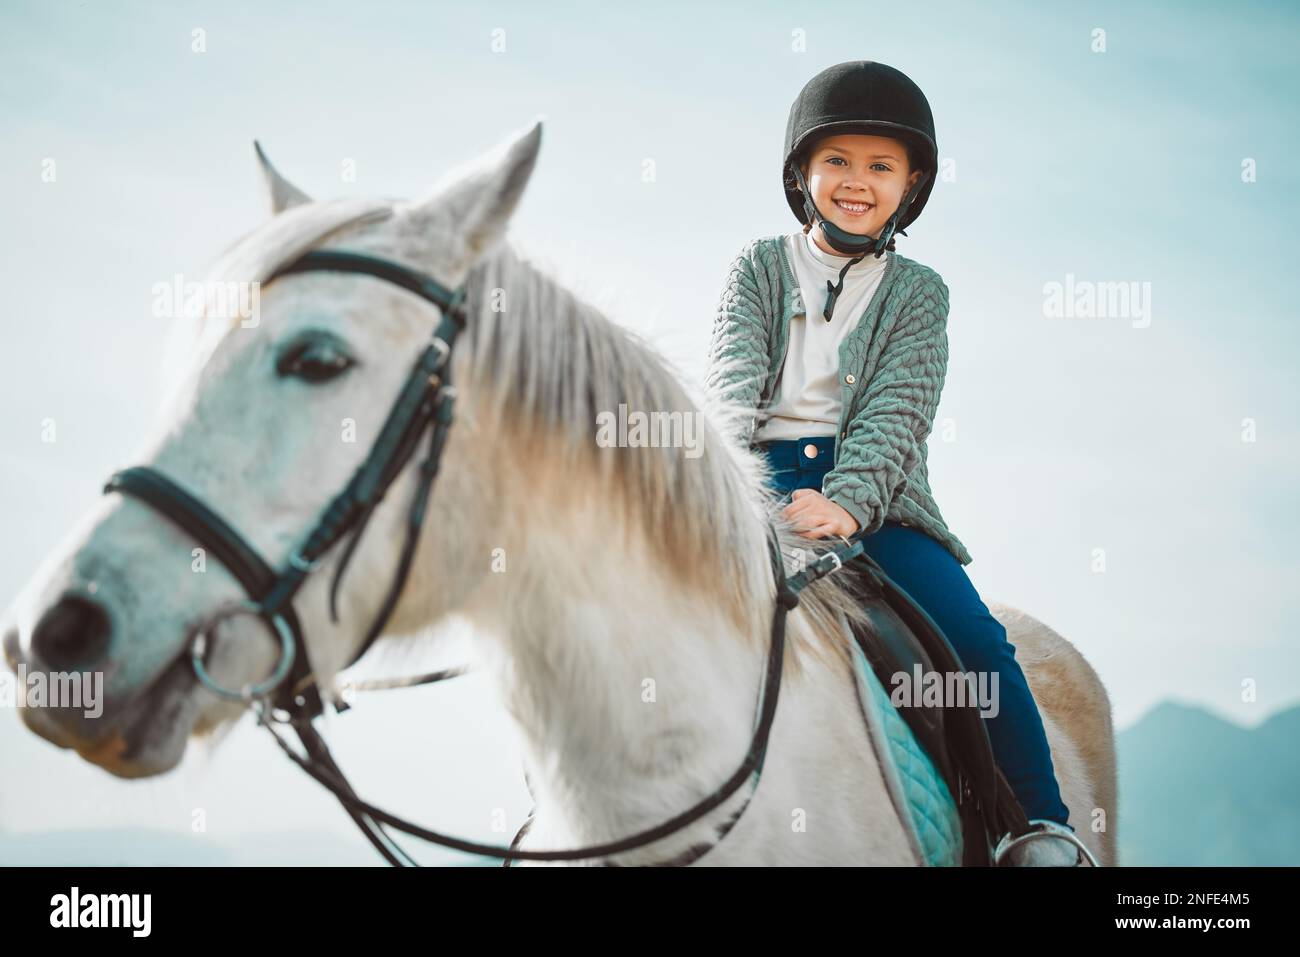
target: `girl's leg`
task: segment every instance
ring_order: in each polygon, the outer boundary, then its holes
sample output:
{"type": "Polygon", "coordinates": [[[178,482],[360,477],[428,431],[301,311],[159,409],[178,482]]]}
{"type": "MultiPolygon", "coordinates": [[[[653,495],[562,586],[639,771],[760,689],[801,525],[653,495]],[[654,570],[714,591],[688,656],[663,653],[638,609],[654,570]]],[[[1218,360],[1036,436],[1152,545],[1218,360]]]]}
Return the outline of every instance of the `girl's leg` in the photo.
{"type": "MultiPolygon", "coordinates": [[[[936,540],[915,529],[888,521],[874,534],[862,537],[865,552],[936,621],[967,670],[998,675],[997,715],[985,719],[994,757],[1029,819],[1051,820],[1066,826],[1069,813],[1060,796],[1041,717],[1002,625],[990,614],[959,562],[936,540]]],[[[796,488],[821,488],[834,438],[767,443],[758,447],[774,470],[771,486],[788,497],[796,488]],[[806,455],[809,442],[819,447],[818,462],[806,455]]]]}
{"type": "Polygon", "coordinates": [[[1029,819],[1047,819],[1066,825],[1069,811],[1062,802],[1041,717],[1003,626],[989,612],[959,562],[938,541],[915,529],[888,521],[878,532],[861,538],[866,552],[932,617],[952,645],[966,670],[998,675],[997,715],[985,720],[996,762],[1007,779],[1029,819]]]}

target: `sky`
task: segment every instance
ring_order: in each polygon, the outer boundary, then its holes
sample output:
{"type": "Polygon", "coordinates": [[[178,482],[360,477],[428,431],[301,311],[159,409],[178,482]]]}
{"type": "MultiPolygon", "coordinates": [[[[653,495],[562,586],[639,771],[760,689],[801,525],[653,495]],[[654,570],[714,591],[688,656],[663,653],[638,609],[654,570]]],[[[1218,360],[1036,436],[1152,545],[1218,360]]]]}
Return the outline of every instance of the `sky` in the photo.
{"type": "MultiPolygon", "coordinates": [[[[268,214],[251,146],[257,137],[281,171],[312,196],[413,196],[542,115],[542,156],[512,226],[512,239],[615,320],[650,338],[688,379],[699,380],[726,267],[747,240],[797,229],[777,182],[788,107],[804,82],[842,60],[875,59],[902,69],[923,88],[934,112],[943,175],[898,252],[936,269],[950,289],[949,368],[929,453],[931,485],[947,523],[975,557],[967,571],[984,599],[1020,607],[1073,641],[1104,680],[1121,729],[1165,698],[1198,705],[1248,727],[1300,700],[1297,478],[1300,474],[1297,306],[1286,284],[1298,245],[1296,8],[1270,3],[927,3],[865,17],[866,7],[829,3],[312,3],[75,3],[53,0],[0,9],[0,274],[7,302],[0,352],[0,606],[8,602],[148,435],[159,407],[164,339],[149,309],[153,284],[202,268],[268,214]],[[1050,283],[1135,283],[1150,309],[1144,315],[1052,317],[1044,305],[1050,283]],[[41,441],[47,419],[58,423],[58,442],[41,441]]],[[[352,842],[347,818],[250,726],[160,781],[121,783],[36,739],[0,712],[0,749],[10,770],[0,785],[0,832],[143,826],[190,832],[188,808],[210,805],[228,842],[299,825],[352,842]],[[284,797],[268,806],[263,782],[284,797]]],[[[476,676],[456,688],[403,693],[336,721],[340,758],[372,792],[489,840],[484,806],[527,811],[515,740],[476,676]],[[378,734],[409,755],[392,762],[365,745],[378,734]]]]}

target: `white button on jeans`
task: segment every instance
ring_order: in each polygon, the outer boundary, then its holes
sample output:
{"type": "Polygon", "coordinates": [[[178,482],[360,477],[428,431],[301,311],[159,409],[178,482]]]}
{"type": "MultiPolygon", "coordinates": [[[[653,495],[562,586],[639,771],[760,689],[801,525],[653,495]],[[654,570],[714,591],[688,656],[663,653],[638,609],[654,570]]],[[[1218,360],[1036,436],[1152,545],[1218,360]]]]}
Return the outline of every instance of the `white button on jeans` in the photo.
{"type": "Polygon", "coordinates": [[[804,454],[811,459],[817,457],[818,449],[815,444],[809,443],[804,448],[804,454]]]}

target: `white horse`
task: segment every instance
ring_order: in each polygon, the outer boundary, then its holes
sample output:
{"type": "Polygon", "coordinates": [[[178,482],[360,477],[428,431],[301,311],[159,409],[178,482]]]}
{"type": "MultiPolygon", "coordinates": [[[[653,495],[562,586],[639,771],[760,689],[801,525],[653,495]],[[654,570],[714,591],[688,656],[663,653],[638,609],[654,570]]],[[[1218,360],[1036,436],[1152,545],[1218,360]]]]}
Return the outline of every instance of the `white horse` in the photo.
{"type": "MultiPolygon", "coordinates": [[[[313,247],[381,255],[468,290],[469,326],[452,356],[459,401],[410,579],[386,633],[416,636],[455,612],[475,629],[473,667],[488,671],[522,736],[537,811],[523,849],[567,848],[617,840],[671,818],[722,784],[749,747],[775,599],[766,532],[772,520],[787,552],[813,545],[782,522],[759,457],[725,437],[737,411],[712,398],[695,402],[654,351],[540,272],[504,240],[509,220],[530,178],[541,142],[539,123],[443,179],[423,201],[311,201],[260,156],[275,215],[225,253],[213,279],[257,282],[313,247]],[[677,448],[614,447],[596,441],[598,416],[629,410],[703,412],[699,456],[677,448]]],[[[259,322],[205,320],[193,352],[193,369],[167,408],[172,418],[141,456],[221,511],[277,567],[358,465],[438,316],[431,306],[389,283],[363,276],[315,272],[281,278],[263,290],[259,322]],[[285,358],[293,351],[314,363],[310,375],[285,358]]],[[[64,627],[94,630],[106,685],[102,717],[94,721],[71,709],[23,709],[30,730],[121,777],[157,776],[178,764],[190,738],[225,726],[243,711],[197,684],[186,663],[187,635],[220,604],[245,597],[237,580],[216,561],[197,574],[192,541],[146,504],[118,495],[105,497],[23,591],[1,631],[9,665],[41,668],[36,626],[48,615],[65,615],[64,627]]],[[[710,864],[917,864],[875,758],[855,697],[847,627],[861,618],[852,594],[832,576],[811,586],[789,616],[782,688],[760,787],[738,825],[703,860],[710,864]]],[[[995,604],[1040,705],[1063,798],[1081,838],[1102,864],[1115,862],[1115,765],[1109,701],[1094,671],[1070,644],[1039,621],[995,604]]],[[[390,581],[418,455],[377,510],[344,581],[337,624],[329,619],[326,594],[336,548],[295,599],[315,674],[327,695],[355,651],[390,581]]],[[[257,620],[240,616],[221,625],[208,670],[230,688],[261,680],[276,663],[277,649],[257,620]]],[[[748,793],[746,788],[679,833],[613,859],[625,864],[661,861],[712,838],[748,793]]]]}

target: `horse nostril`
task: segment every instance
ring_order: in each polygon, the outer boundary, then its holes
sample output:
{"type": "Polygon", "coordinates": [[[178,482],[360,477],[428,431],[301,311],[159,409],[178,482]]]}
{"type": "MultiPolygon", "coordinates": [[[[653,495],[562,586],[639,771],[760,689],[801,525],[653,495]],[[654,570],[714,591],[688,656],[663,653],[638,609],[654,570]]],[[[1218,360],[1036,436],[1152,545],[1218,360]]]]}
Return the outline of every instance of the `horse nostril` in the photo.
{"type": "Polygon", "coordinates": [[[69,596],[62,599],[45,613],[33,632],[32,645],[37,659],[48,668],[67,671],[78,665],[89,665],[100,659],[107,650],[111,636],[111,627],[107,614],[97,603],[78,596],[69,596]]]}

